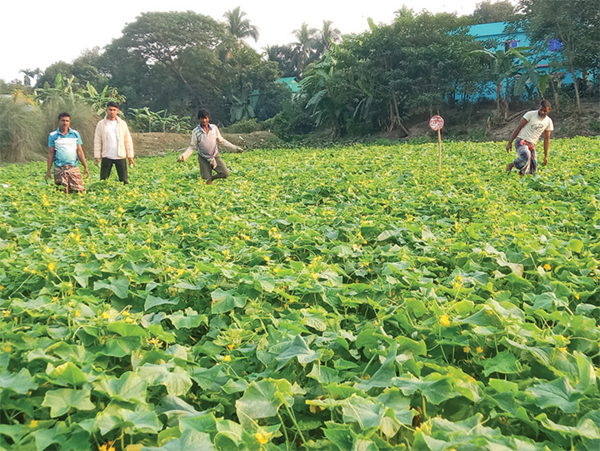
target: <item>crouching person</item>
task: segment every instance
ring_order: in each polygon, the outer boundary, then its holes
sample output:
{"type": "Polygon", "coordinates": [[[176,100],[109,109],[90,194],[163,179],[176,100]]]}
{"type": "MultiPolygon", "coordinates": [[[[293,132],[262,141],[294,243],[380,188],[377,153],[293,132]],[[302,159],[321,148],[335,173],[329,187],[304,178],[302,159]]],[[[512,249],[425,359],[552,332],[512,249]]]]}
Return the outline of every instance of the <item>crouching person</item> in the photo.
{"type": "Polygon", "coordinates": [[[56,185],[65,186],[65,192],[69,193],[70,191],[83,192],[84,189],[82,176],[77,162],[81,162],[84,168],[86,177],[89,177],[89,172],[82,148],[82,141],[78,132],[70,128],[70,114],[65,112],[59,114],[58,118],[59,124],[59,128],[49,134],[48,139],[49,154],[48,154],[46,180],[50,179],[52,166],[54,166],[54,178],[56,185]]]}
{"type": "Polygon", "coordinates": [[[180,155],[178,161],[183,163],[196,149],[198,152],[198,160],[202,179],[205,180],[208,185],[212,184],[214,179],[225,179],[229,176],[229,171],[225,163],[221,158],[218,149],[218,144],[241,152],[242,148],[231,143],[223,138],[217,126],[211,123],[208,109],[200,109],[198,113],[199,126],[192,131],[192,136],[190,145],[184,153],[180,155]]]}

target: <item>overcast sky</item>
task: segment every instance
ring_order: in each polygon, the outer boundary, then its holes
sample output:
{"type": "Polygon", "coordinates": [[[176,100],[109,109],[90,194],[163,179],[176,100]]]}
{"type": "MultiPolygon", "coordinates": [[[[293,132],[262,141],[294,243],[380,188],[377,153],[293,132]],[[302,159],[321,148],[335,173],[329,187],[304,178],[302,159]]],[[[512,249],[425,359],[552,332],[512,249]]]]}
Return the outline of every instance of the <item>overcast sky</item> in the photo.
{"type": "Polygon", "coordinates": [[[320,28],[324,20],[330,20],[344,34],[361,32],[368,29],[367,19],[371,17],[377,23],[390,23],[394,18],[394,12],[404,4],[416,12],[427,10],[433,13],[442,12],[452,12],[461,15],[471,14],[480,0],[345,0],[299,0],[295,1],[255,0],[244,2],[240,0],[219,0],[211,2],[180,0],[124,0],[120,2],[77,1],[60,3],[43,0],[3,2],[0,10],[0,78],[8,82],[24,76],[18,72],[23,69],[44,69],[53,63],[60,61],[70,62],[86,50],[96,46],[103,47],[119,36],[127,23],[133,22],[140,13],[150,11],[185,11],[189,10],[223,20],[223,13],[240,5],[249,20],[259,28],[260,38],[256,44],[250,41],[251,45],[259,50],[267,45],[282,45],[294,41],[293,30],[298,29],[304,20],[311,27],[320,28]]]}

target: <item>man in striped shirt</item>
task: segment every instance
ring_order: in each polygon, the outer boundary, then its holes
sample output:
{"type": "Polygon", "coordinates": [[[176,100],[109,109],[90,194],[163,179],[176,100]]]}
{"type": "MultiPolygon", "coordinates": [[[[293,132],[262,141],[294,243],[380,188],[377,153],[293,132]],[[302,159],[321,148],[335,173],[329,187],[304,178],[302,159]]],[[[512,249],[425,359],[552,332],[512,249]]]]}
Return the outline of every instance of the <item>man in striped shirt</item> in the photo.
{"type": "Polygon", "coordinates": [[[89,172],[82,148],[82,141],[78,132],[70,128],[70,114],[65,112],[59,114],[58,118],[59,122],[59,128],[49,134],[48,139],[49,155],[48,153],[46,180],[50,179],[52,166],[54,166],[54,178],[56,185],[64,186],[67,194],[71,191],[84,192],[83,182],[78,163],[80,161],[84,168],[86,177],[89,177],[89,172]]]}
{"type": "Polygon", "coordinates": [[[196,150],[198,150],[198,160],[202,179],[205,180],[208,185],[212,184],[214,179],[222,178],[225,179],[229,176],[229,170],[220,156],[217,143],[229,148],[242,152],[242,148],[231,143],[223,138],[217,126],[210,123],[210,117],[208,109],[200,109],[198,113],[199,126],[192,131],[192,136],[190,145],[184,153],[180,155],[178,161],[183,162],[196,150]]]}

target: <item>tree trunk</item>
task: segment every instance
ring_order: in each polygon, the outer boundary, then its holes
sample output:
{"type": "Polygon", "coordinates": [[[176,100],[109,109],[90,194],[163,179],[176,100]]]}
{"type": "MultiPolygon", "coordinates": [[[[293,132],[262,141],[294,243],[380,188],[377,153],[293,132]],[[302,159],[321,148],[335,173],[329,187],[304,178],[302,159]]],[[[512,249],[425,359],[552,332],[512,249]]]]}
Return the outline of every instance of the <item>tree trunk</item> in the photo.
{"type": "Polygon", "coordinates": [[[498,83],[496,83],[496,97],[497,109],[499,116],[504,116],[506,119],[507,110],[504,105],[503,97],[502,92],[502,82],[498,83]]]}
{"type": "Polygon", "coordinates": [[[509,79],[507,77],[506,79],[505,95],[504,102],[504,107],[505,105],[504,114],[504,119],[507,120],[509,111],[510,99],[509,79]]]}
{"type": "Polygon", "coordinates": [[[394,118],[392,124],[393,129],[397,124],[401,130],[408,136],[409,132],[407,128],[405,127],[400,118],[399,110],[396,95],[395,93],[392,94],[393,108],[393,114],[394,118]]]}
{"type": "Polygon", "coordinates": [[[579,91],[577,79],[572,65],[569,65],[569,71],[572,75],[575,92],[576,101],[577,109],[578,112],[581,112],[581,107],[579,91]]]}

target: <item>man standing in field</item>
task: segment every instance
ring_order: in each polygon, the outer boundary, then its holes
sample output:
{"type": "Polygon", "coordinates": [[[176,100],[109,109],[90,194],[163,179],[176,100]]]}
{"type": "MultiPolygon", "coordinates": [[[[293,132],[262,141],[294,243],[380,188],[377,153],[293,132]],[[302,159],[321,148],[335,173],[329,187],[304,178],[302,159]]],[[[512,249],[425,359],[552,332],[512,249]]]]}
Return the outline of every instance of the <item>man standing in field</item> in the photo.
{"type": "Polygon", "coordinates": [[[202,179],[205,180],[208,185],[212,184],[214,179],[222,178],[225,179],[229,176],[229,171],[219,154],[217,143],[229,148],[242,152],[242,148],[231,143],[223,138],[217,126],[210,123],[210,115],[208,109],[200,109],[198,113],[199,126],[192,131],[192,136],[190,145],[184,153],[180,155],[178,160],[180,163],[184,161],[196,150],[198,150],[198,160],[202,179]],[[213,170],[217,173],[213,175],[213,170]]]}
{"type": "Polygon", "coordinates": [[[529,111],[524,115],[516,129],[513,133],[506,147],[507,152],[511,152],[513,140],[517,139],[515,146],[518,156],[513,162],[508,164],[505,172],[510,173],[513,168],[518,169],[521,176],[528,173],[535,174],[537,167],[537,155],[535,150],[535,146],[543,132],[544,138],[544,166],[548,164],[548,159],[550,143],[550,136],[553,129],[553,121],[547,116],[551,109],[551,103],[547,100],[542,100],[538,110],[529,111]]]}
{"type": "Polygon", "coordinates": [[[100,179],[105,180],[110,176],[113,164],[116,168],[119,180],[124,184],[128,184],[128,176],[127,161],[129,161],[130,166],[134,166],[134,150],[131,135],[126,122],[119,117],[119,105],[114,102],[108,102],[106,112],[106,118],[98,122],[95,130],[94,147],[94,163],[96,167],[101,160],[101,166],[100,179]]]}
{"type": "Polygon", "coordinates": [[[47,171],[45,179],[48,180],[51,176],[51,169],[54,164],[54,178],[56,185],[64,186],[67,194],[72,190],[78,192],[84,192],[83,180],[78,165],[78,161],[81,161],[85,171],[85,175],[89,178],[89,173],[82,147],[82,141],[78,132],[70,128],[70,114],[65,112],[59,114],[58,118],[59,124],[59,128],[48,135],[48,144],[49,150],[47,162],[47,171]]]}

